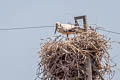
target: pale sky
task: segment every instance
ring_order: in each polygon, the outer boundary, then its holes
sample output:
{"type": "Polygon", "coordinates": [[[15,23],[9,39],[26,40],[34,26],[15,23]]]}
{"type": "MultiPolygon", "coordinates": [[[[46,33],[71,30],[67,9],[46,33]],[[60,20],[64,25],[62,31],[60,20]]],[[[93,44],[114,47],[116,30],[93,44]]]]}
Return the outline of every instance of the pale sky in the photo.
{"type": "MultiPolygon", "coordinates": [[[[5,28],[31,27],[44,26],[48,25],[49,26],[56,25],[54,24],[58,21],[62,23],[69,23],[67,22],[75,23],[73,22],[73,18],[74,16],[87,15],[88,17],[88,23],[91,24],[96,24],[99,26],[103,27],[108,30],[111,30],[116,32],[120,32],[119,22],[120,20],[120,0],[0,0],[0,29],[5,28]]],[[[38,52],[40,45],[40,40],[41,38],[45,38],[51,36],[53,36],[54,30],[56,28],[44,28],[42,29],[34,29],[24,30],[4,31],[0,31],[0,80],[34,80],[38,62],[38,52]]],[[[120,53],[119,55],[120,49],[120,45],[118,44],[112,44],[112,48],[110,52],[111,57],[116,64],[117,62],[116,72],[115,76],[113,80],[120,80],[120,67],[119,69],[120,63],[120,53]]],[[[120,41],[120,35],[103,32],[101,30],[101,33],[106,35],[108,37],[112,38],[112,40],[120,41]]]]}

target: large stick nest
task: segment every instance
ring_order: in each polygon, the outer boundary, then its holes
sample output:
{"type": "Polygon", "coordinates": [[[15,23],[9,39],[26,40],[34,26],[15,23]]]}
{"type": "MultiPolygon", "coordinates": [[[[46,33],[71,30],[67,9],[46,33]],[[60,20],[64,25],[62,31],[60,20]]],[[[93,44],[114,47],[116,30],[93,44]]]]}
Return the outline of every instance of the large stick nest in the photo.
{"type": "Polygon", "coordinates": [[[42,79],[43,80],[85,80],[85,78],[89,75],[86,70],[86,63],[88,58],[92,59],[91,60],[92,68],[92,75],[93,80],[102,80],[106,73],[109,72],[110,72],[109,55],[107,51],[108,51],[108,40],[106,40],[104,36],[99,34],[94,30],[90,29],[92,30],[88,30],[88,32],[83,32],[79,34],[73,35],[75,36],[66,40],[64,37],[59,37],[57,40],[57,36],[55,39],[51,39],[47,41],[41,46],[40,53],[40,60],[38,74],[37,72],[38,77],[42,79]]]}

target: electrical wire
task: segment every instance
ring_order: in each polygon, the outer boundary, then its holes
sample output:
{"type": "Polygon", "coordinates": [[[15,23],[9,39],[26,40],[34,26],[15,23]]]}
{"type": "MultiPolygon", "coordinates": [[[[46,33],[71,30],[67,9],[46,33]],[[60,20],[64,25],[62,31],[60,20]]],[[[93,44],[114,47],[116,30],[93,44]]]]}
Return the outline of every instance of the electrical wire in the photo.
{"type": "Polygon", "coordinates": [[[103,27],[98,27],[97,24],[88,24],[91,25],[95,25],[97,30],[99,30],[111,33],[115,34],[119,34],[120,36],[120,33],[118,32],[116,32],[104,29],[103,27]]]}
{"type": "MultiPolygon", "coordinates": [[[[0,31],[4,31],[13,30],[17,30],[30,29],[34,29],[43,28],[54,27],[56,26],[40,26],[36,27],[26,27],[16,28],[12,28],[0,29],[0,31]]],[[[111,33],[118,34],[120,35],[120,33],[118,32],[116,32],[104,29],[105,28],[97,28],[97,30],[99,30],[111,33]]],[[[95,24],[88,24],[91,25],[97,25],[95,24]]],[[[81,26],[82,26],[82,25],[81,24],[81,26]]]]}
{"type": "Polygon", "coordinates": [[[16,28],[12,28],[0,29],[0,31],[11,30],[17,30],[28,29],[32,29],[43,28],[54,27],[56,26],[39,26],[37,27],[28,27],[16,28]]]}
{"type": "MultiPolygon", "coordinates": [[[[0,29],[0,31],[11,30],[19,30],[22,29],[20,30],[24,29],[28,29],[41,28],[45,28],[52,27],[56,27],[54,26],[39,26],[37,27],[26,27],[16,28],[12,28],[0,29]]],[[[88,24],[91,25],[97,25],[95,24],[88,24]]],[[[84,25],[79,25],[82,26],[84,25]]]]}
{"type": "Polygon", "coordinates": [[[98,29],[100,28],[96,29],[99,30],[111,33],[118,34],[120,35],[120,33],[118,32],[116,32],[104,29],[98,29]]]}

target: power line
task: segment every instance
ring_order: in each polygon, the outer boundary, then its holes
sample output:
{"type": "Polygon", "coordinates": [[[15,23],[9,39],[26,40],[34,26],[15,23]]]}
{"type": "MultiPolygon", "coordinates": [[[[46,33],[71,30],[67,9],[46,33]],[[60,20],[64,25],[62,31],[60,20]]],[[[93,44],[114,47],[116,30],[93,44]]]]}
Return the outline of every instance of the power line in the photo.
{"type": "Polygon", "coordinates": [[[0,29],[0,31],[11,30],[19,30],[28,29],[32,29],[43,28],[54,27],[56,26],[39,26],[37,27],[28,27],[16,28],[12,28],[0,29]]]}
{"type": "MultiPolygon", "coordinates": [[[[54,27],[56,26],[39,26],[37,27],[26,27],[16,28],[12,28],[0,29],[0,31],[13,30],[19,30],[22,29],[20,30],[25,29],[32,29],[43,28],[54,27]]],[[[91,25],[97,25],[95,24],[88,24],[91,25]]],[[[79,25],[82,26],[84,25],[79,25]]]]}
{"type": "Polygon", "coordinates": [[[99,30],[111,33],[118,34],[120,35],[120,33],[118,32],[111,31],[104,29],[99,29],[98,27],[98,31],[99,30]]]}
{"type": "Polygon", "coordinates": [[[115,34],[119,34],[120,36],[120,33],[118,32],[107,30],[102,27],[98,27],[97,24],[89,24],[91,25],[95,25],[97,30],[99,30],[111,33],[115,34]]]}
{"type": "MultiPolygon", "coordinates": [[[[56,26],[39,26],[37,27],[28,27],[16,28],[12,28],[0,29],[0,31],[15,30],[19,30],[28,29],[34,29],[43,28],[54,27],[56,26]]],[[[105,28],[97,28],[97,30],[99,30],[111,33],[118,34],[120,35],[120,33],[118,32],[116,32],[104,29],[105,28]]],[[[94,24],[88,24],[91,25],[96,25],[94,24]]],[[[82,25],[81,24],[81,26],[82,26],[82,25]]]]}

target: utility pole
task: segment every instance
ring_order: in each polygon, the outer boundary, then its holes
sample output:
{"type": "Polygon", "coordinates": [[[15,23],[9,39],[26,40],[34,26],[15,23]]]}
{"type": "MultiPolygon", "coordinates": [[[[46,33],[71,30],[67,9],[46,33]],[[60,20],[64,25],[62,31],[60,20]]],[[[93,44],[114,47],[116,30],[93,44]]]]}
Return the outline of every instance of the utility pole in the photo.
{"type": "Polygon", "coordinates": [[[92,71],[91,58],[90,57],[91,56],[87,57],[86,65],[86,69],[87,75],[86,80],[92,80],[92,71]]]}
{"type": "MultiPolygon", "coordinates": [[[[87,56],[86,64],[84,65],[86,65],[86,69],[87,75],[85,79],[86,80],[92,80],[92,69],[91,60],[90,56],[87,56]]],[[[83,26],[86,33],[88,30],[87,16],[85,15],[81,16],[78,16],[74,17],[75,22],[75,26],[79,26],[79,24],[77,20],[79,19],[83,19],[83,26]]],[[[79,79],[78,78],[78,80],[79,80],[79,79]]]]}

